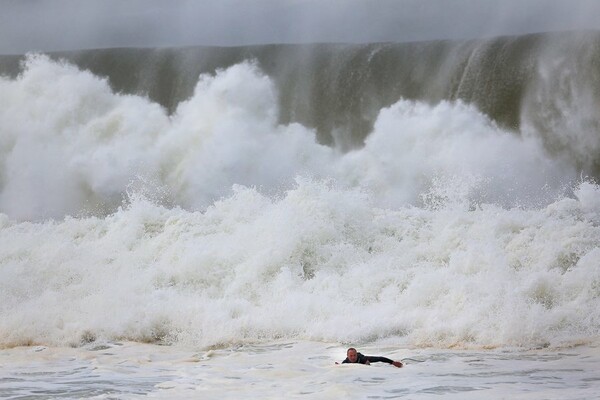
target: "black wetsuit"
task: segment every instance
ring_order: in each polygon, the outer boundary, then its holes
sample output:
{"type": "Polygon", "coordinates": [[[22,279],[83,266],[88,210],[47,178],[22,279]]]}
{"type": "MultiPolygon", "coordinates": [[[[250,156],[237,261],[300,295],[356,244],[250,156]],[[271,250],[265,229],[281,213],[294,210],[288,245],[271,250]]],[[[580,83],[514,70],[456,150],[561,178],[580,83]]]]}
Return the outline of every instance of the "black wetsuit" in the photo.
{"type": "MultiPolygon", "coordinates": [[[[390,364],[394,363],[392,362],[394,361],[390,359],[385,357],[371,356],[366,356],[360,353],[357,353],[357,362],[355,363],[366,364],[368,360],[369,363],[378,362],[384,362],[390,364]]],[[[351,361],[347,358],[341,363],[351,363],[351,361]]]]}

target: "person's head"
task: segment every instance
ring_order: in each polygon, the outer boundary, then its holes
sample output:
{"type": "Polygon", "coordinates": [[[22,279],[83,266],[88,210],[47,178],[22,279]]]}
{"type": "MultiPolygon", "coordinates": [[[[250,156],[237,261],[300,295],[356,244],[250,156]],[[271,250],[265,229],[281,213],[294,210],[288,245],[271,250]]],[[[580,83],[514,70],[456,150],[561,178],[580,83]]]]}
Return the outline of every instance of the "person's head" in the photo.
{"type": "Polygon", "coordinates": [[[356,349],[354,348],[349,348],[347,351],[347,356],[348,360],[352,363],[356,363],[358,360],[358,354],[356,349]]]}

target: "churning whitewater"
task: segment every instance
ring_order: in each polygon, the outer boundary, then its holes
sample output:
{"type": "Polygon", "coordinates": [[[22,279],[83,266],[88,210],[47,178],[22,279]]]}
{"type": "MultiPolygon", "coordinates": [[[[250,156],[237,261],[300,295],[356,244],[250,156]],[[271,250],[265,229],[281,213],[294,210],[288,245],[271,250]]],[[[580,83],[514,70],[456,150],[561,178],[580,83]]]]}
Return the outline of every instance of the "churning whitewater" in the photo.
{"type": "Polygon", "coordinates": [[[344,153],[317,143],[314,131],[295,123],[283,125],[277,123],[278,111],[275,86],[253,63],[242,63],[210,75],[201,76],[192,97],[180,104],[173,115],[143,97],[113,93],[107,81],[71,65],[34,55],[27,58],[23,72],[15,79],[2,79],[1,129],[2,143],[0,158],[3,174],[0,207],[9,217],[21,220],[34,220],[117,210],[128,190],[151,191],[163,201],[187,209],[202,210],[223,196],[228,196],[234,184],[257,187],[262,192],[276,194],[292,187],[296,175],[318,180],[333,180],[339,187],[364,189],[370,192],[378,205],[389,207],[424,204],[445,189],[443,196],[460,197],[460,201],[526,206],[546,204],[564,193],[566,186],[578,177],[576,169],[562,160],[549,158],[538,139],[531,137],[521,138],[500,128],[473,107],[459,102],[442,102],[436,105],[403,100],[381,110],[363,148],[344,153]]]}
{"type": "Polygon", "coordinates": [[[297,122],[281,123],[278,85],[252,59],[200,76],[190,97],[180,102],[172,112],[145,96],[113,91],[108,80],[67,62],[40,55],[28,55],[18,75],[0,77],[0,347],[34,344],[65,346],[100,340],[125,340],[190,344],[208,347],[286,339],[342,342],[399,341],[408,346],[467,347],[558,346],[594,342],[600,333],[600,187],[580,173],[579,163],[549,151],[531,123],[519,134],[502,127],[475,106],[459,100],[432,102],[402,99],[378,110],[372,129],[361,146],[349,150],[320,143],[315,129],[297,122]]]}

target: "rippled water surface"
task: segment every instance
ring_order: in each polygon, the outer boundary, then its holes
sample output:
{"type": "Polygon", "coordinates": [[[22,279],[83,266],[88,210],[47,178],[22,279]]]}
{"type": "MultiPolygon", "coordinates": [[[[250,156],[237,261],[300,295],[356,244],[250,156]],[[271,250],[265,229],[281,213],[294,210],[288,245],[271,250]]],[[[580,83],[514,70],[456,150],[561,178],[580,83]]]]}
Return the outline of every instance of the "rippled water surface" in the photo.
{"type": "Polygon", "coordinates": [[[355,365],[334,365],[345,356],[342,345],[311,342],[288,342],[200,351],[186,348],[128,343],[114,343],[77,348],[25,347],[1,350],[0,355],[0,397],[9,399],[76,398],[130,399],[142,397],[163,398],[189,398],[193,397],[226,399],[245,398],[310,398],[331,399],[340,397],[381,399],[390,398],[420,399],[445,397],[456,399],[474,398],[561,399],[594,399],[600,390],[600,374],[596,368],[600,361],[600,351],[594,346],[554,350],[509,351],[505,350],[480,351],[414,350],[370,346],[358,349],[366,354],[375,355],[381,354],[396,359],[404,359],[405,367],[400,369],[381,363],[369,366],[355,365]]]}

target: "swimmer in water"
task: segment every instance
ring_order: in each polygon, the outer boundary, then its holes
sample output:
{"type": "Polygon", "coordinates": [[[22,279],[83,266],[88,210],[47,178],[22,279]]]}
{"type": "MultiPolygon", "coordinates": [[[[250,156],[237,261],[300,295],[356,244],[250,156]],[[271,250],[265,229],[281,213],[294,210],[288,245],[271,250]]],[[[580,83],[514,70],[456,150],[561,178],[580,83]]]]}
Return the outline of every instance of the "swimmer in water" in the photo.
{"type": "Polygon", "coordinates": [[[348,363],[358,363],[368,365],[372,362],[384,362],[395,366],[396,367],[401,368],[403,365],[403,363],[399,361],[394,361],[390,359],[385,357],[375,356],[366,356],[360,353],[354,348],[349,348],[347,351],[347,358],[341,364],[348,363]]]}

